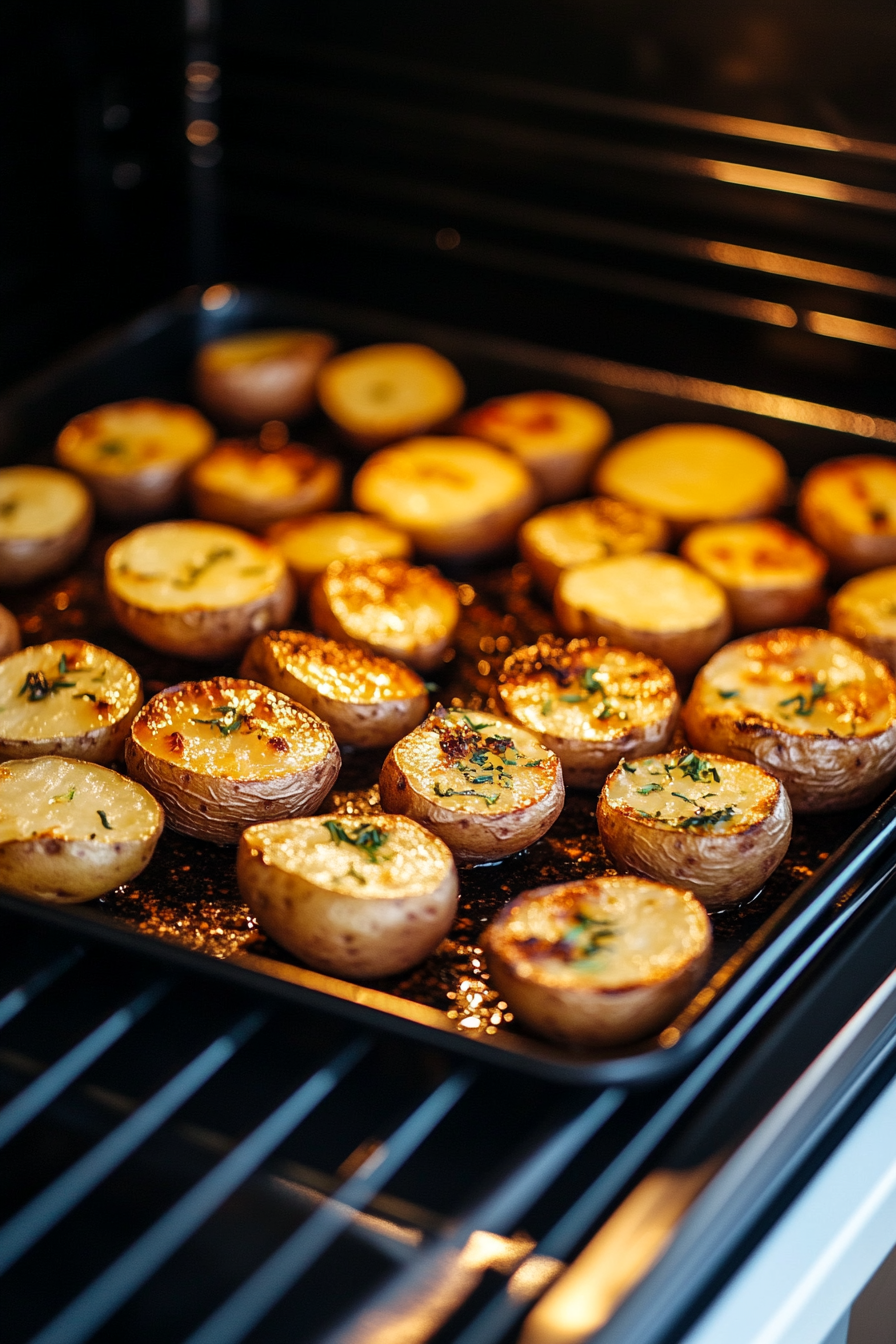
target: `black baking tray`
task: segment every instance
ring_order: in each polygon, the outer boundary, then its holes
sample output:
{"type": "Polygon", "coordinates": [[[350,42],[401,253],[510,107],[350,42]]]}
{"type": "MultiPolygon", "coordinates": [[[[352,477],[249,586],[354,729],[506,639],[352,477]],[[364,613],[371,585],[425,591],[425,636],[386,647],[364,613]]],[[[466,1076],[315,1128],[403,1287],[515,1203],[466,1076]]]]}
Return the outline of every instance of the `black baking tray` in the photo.
{"type": "MultiPolygon", "coordinates": [[[[563,813],[547,836],[519,856],[462,872],[459,914],[451,935],[425,963],[402,976],[361,985],[312,972],[260,933],[239,896],[229,851],[166,831],[145,874],[88,906],[51,908],[0,894],[0,904],[204,969],[483,1059],[565,1082],[644,1084],[670,1077],[692,1064],[760,999],[771,1004],[821,951],[845,936],[865,908],[887,899],[896,860],[896,793],[873,808],[797,820],[787,858],[756,898],[712,916],[716,945],[707,981],[684,1011],[657,1037],[621,1051],[578,1054],[524,1034],[490,984],[479,941],[486,922],[507,900],[528,887],[608,871],[594,819],[595,794],[570,790],[563,813]]],[[[220,285],[209,291],[191,290],[83,348],[0,399],[0,462],[45,460],[60,426],[72,415],[106,401],[145,395],[190,401],[190,364],[198,343],[229,331],[279,325],[320,326],[334,333],[344,348],[379,340],[421,340],[455,360],[467,381],[471,405],[496,394],[545,387],[591,396],[609,409],[619,437],[667,420],[706,420],[732,424],[763,436],[781,449],[795,478],[823,458],[896,442],[896,423],[845,410],[320,301],[220,285]]],[[[439,698],[480,708],[487,703],[505,653],[552,626],[525,569],[510,557],[490,570],[457,569],[464,611],[454,658],[439,676],[439,698]]],[[[85,555],[71,572],[29,589],[0,589],[0,597],[21,619],[26,643],[73,635],[88,638],[128,658],[144,678],[147,696],[183,678],[236,671],[234,666],[193,664],[147,650],[116,628],[102,594],[102,556],[114,534],[100,524],[85,555]]],[[[357,814],[376,806],[375,786],[382,756],[347,749],[331,804],[357,814]]],[[[321,417],[301,426],[301,437],[342,457],[348,479],[361,458],[342,447],[321,417]]]]}

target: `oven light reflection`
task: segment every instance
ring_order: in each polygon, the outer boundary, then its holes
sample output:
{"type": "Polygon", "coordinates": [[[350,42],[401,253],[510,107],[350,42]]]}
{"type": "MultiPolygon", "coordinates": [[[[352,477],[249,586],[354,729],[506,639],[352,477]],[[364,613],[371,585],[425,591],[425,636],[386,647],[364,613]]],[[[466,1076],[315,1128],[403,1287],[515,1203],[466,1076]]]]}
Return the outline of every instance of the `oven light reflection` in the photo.
{"type": "Polygon", "coordinates": [[[804,314],[804,323],[808,330],[820,335],[896,350],[896,329],[890,327],[819,312],[809,311],[804,314]]]}

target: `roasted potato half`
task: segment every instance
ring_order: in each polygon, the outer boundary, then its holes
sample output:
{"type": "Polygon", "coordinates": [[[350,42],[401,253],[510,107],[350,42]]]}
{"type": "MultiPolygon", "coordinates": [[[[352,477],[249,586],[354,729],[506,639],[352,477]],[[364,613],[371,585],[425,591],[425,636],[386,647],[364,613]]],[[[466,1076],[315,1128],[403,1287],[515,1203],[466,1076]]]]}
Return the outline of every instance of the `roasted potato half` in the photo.
{"type": "Polygon", "coordinates": [[[665,1026],[693,996],[706,973],[713,937],[706,911],[690,892],[634,876],[603,876],[538,888],[523,893],[505,906],[487,929],[484,944],[492,983],[522,1022],[537,1034],[570,1046],[595,1048],[623,1045],[653,1034],[665,1026]]]}
{"type": "Polygon", "coordinates": [[[0,766],[0,889],[62,905],[88,901],[138,876],[149,863],[163,828],[164,813],[154,798],[142,786],[101,765],[56,756],[6,762],[0,766]]]}
{"type": "Polygon", "coordinates": [[[539,499],[536,484],[525,465],[509,453],[473,439],[454,437],[421,437],[379,451],[366,461],[356,476],[353,487],[354,504],[362,511],[379,515],[411,536],[416,547],[435,558],[465,558],[490,554],[511,544],[521,522],[531,514],[539,499]]]}
{"type": "Polygon", "coordinates": [[[462,432],[474,438],[490,442],[515,454],[525,463],[538,483],[544,500],[554,502],[571,498],[585,490],[597,458],[613,436],[612,422],[603,408],[588,399],[557,392],[529,392],[494,399],[464,415],[461,422],[462,432]]]}
{"type": "Polygon", "coordinates": [[[616,868],[688,889],[711,910],[733,904],[757,892],[786,855],[792,828],[792,811],[786,791],[780,780],[754,764],[687,748],[634,761],[623,760],[607,779],[599,799],[597,817],[602,843],[616,868]]]}
{"type": "Polygon", "coordinates": [[[332,814],[256,825],[243,832],[237,854],[237,874],[240,890],[263,930],[308,965],[323,972],[361,980],[398,973],[416,964],[432,952],[451,929],[457,906],[458,878],[451,852],[439,838],[412,820],[396,815],[370,814],[358,819],[332,814]]]}
{"type": "Polygon", "coordinates": [[[37,581],[66,567],[83,549],[89,537],[93,520],[93,504],[89,492],[75,475],[49,467],[25,465],[0,468],[0,587],[22,585],[37,581]]]}
{"type": "Polygon", "coordinates": [[[561,812],[565,794],[560,760],[524,728],[483,711],[445,710],[439,705],[426,720],[392,748],[380,775],[380,795],[384,809],[416,819],[443,839],[460,863],[472,864],[493,861],[526,848],[544,835],[561,812]]]}
{"type": "Polygon", "coordinates": [[[667,424],[645,431],[616,445],[599,463],[595,477],[595,490],[661,514],[679,535],[698,523],[755,517],[774,512],[784,500],[788,483],[786,466],[779,452],[759,437],[725,426],[706,424],[667,424]]]}
{"type": "Polygon", "coordinates": [[[195,381],[197,395],[213,416],[225,424],[254,428],[269,420],[293,421],[307,414],[314,405],[316,380],[320,370],[336,349],[336,341],[324,332],[278,329],[239,333],[219,338],[202,346],[196,358],[195,381]]]}
{"type": "Polygon", "coordinates": [[[366,748],[391,746],[425,718],[429,708],[429,696],[424,681],[405,664],[367,652],[363,649],[299,631],[286,630],[257,635],[244,656],[239,675],[272,687],[309,709],[330,726],[337,743],[366,748]]]}
{"type": "Polygon", "coordinates": [[[209,522],[189,520],[158,523],[139,528],[113,544],[105,555],[105,576],[107,596],[116,619],[130,633],[149,646],[163,652],[204,659],[224,657],[240,652],[258,631],[285,623],[294,605],[294,586],[281,556],[270,545],[235,528],[209,522]]]}
{"type": "Polygon", "coordinates": [[[21,645],[21,637],[18,622],[13,614],[5,606],[0,606],[0,657],[5,657],[19,649],[21,645]]]}
{"type": "Polygon", "coordinates": [[[555,592],[554,607],[559,626],[567,635],[602,635],[612,644],[640,652],[662,660],[678,678],[687,678],[730,636],[731,617],[725,593],[716,582],[677,557],[656,553],[614,557],[603,561],[576,566],[562,573],[555,592]]]}
{"type": "Polygon", "coordinates": [[[605,640],[582,638],[566,641],[544,634],[534,645],[518,649],[506,659],[498,687],[499,704],[508,717],[531,732],[560,759],[567,787],[599,788],[609,772],[623,756],[637,757],[665,749],[673,735],[681,705],[672,674],[661,662],[639,653],[608,647],[605,640]]]}
{"type": "Polygon", "coordinates": [[[871,656],[883,660],[893,670],[896,666],[896,566],[890,566],[855,577],[848,581],[828,603],[830,628],[834,632],[850,640],[871,656]]]}
{"type": "Polygon", "coordinates": [[[255,441],[231,439],[222,441],[193,468],[189,480],[189,488],[194,510],[200,518],[241,527],[254,532],[261,532],[278,521],[329,508],[339,498],[343,470],[335,459],[324,457],[304,445],[283,442],[281,446],[269,448],[255,441]]]}
{"type": "Polygon", "coordinates": [[[248,680],[220,677],[204,681],[187,682],[167,689],[150,700],[135,721],[126,748],[127,771],[163,803],[170,826],[181,833],[222,844],[236,844],[244,828],[263,821],[306,815],[314,811],[334,783],[340,767],[340,754],[330,729],[309,711],[277,692],[248,680]]]}
{"type": "Polygon", "coordinates": [[[143,517],[165,513],[178,504],[189,469],[214,446],[216,431],[194,407],[146,398],[107,404],[72,418],[58,435],[55,452],[58,464],[76,473],[86,483],[103,512],[115,517],[143,517]]]}
{"type": "Polygon", "coordinates": [[[599,496],[593,499],[583,499],[545,509],[524,522],[519,530],[518,541],[521,555],[545,593],[552,596],[561,573],[575,565],[599,561],[614,555],[625,555],[666,549],[669,542],[669,526],[657,515],[613,499],[599,496]]]}
{"type": "Polygon", "coordinates": [[[856,455],[827,461],[812,469],[804,479],[798,498],[798,514],[801,526],[830,558],[833,567],[842,574],[853,575],[896,563],[896,463],[890,456],[856,455]]]}
{"type": "Polygon", "coordinates": [[[773,518],[740,522],[707,524],[695,528],[684,540],[680,549],[682,557],[716,581],[726,592],[733,615],[735,631],[743,633],[798,623],[822,603],[824,581],[828,568],[826,555],[806,539],[773,518]]]}
{"type": "Polygon", "coordinates": [[[435,351],[423,345],[390,343],[364,347],[337,356],[321,369],[317,385],[318,399],[323,409],[349,442],[360,448],[373,448],[438,426],[456,413],[464,401],[466,391],[462,378],[453,364],[435,351]]]}
{"type": "Polygon", "coordinates": [[[143,702],[142,684],[134,668],[113,653],[78,639],[65,639],[28,647],[0,660],[0,760],[19,759],[51,755],[65,756],[108,765],[122,756],[132,722],[143,702]]]}
{"type": "Polygon", "coordinates": [[[337,640],[356,644],[372,652],[403,661],[419,671],[428,671],[440,665],[456,629],[461,611],[456,588],[433,568],[409,566],[404,560],[333,562],[315,582],[310,594],[310,613],[317,629],[337,640]]]}
{"type": "Polygon", "coordinates": [[[784,628],[737,640],[720,650],[698,674],[682,715],[688,741],[701,752],[715,752],[757,764],[785,783],[794,812],[820,812],[863,805],[883,791],[896,777],[896,684],[887,666],[835,634],[816,629],[784,628]]]}
{"type": "Polygon", "coordinates": [[[413,545],[407,533],[374,516],[352,512],[338,513],[323,512],[274,524],[266,533],[268,541],[278,549],[287,563],[301,595],[307,593],[313,582],[333,561],[380,559],[411,559],[413,545]]]}

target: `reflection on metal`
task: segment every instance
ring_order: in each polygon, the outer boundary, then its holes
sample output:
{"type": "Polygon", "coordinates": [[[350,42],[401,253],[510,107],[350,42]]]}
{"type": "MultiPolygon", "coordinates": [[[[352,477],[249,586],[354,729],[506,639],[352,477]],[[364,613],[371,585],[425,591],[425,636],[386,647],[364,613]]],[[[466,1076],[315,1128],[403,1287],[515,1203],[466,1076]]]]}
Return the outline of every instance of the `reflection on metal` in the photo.
{"type": "Polygon", "coordinates": [[[731,184],[828,200],[874,209],[896,211],[896,193],[853,186],[832,180],[750,165],[707,159],[694,161],[697,173],[731,184]]]}
{"type": "Polygon", "coordinates": [[[805,325],[812,332],[825,336],[892,349],[896,349],[896,329],[890,327],[824,313],[811,311],[804,314],[805,325]]]}
{"type": "Polygon", "coordinates": [[[217,311],[225,307],[239,297],[239,292],[234,285],[223,283],[210,285],[203,293],[200,301],[203,309],[207,311],[217,311]]]}
{"type": "Polygon", "coordinates": [[[689,253],[721,264],[834,286],[864,291],[896,298],[896,280],[865,271],[775,252],[741,246],[735,244],[695,239],[681,239],[689,253]]]}

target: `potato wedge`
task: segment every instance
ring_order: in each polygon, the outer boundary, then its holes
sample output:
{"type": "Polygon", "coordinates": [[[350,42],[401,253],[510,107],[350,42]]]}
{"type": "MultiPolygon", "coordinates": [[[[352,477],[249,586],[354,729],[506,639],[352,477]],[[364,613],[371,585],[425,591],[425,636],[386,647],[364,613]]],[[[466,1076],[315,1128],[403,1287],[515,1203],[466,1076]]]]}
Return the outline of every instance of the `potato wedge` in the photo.
{"type": "Polygon", "coordinates": [[[446,710],[438,705],[423,723],[395,745],[384,763],[380,778],[380,794],[384,810],[412,817],[440,836],[461,863],[472,864],[497,860],[526,848],[544,835],[561,812],[565,794],[560,760],[525,729],[484,711],[446,710]]]}
{"type": "Polygon", "coordinates": [[[456,587],[431,567],[413,567],[400,560],[333,562],[315,582],[310,594],[310,613],[317,629],[337,640],[356,644],[372,652],[403,661],[419,671],[427,671],[439,666],[454,634],[461,613],[456,587]]]}
{"type": "Polygon", "coordinates": [[[544,634],[534,645],[518,649],[507,658],[498,685],[498,703],[508,717],[531,732],[560,759],[566,787],[600,788],[608,773],[623,756],[638,757],[665,749],[674,734],[680,703],[673,676],[663,664],[640,653],[607,647],[606,640],[583,638],[566,641],[544,634]]]}
{"type": "Polygon", "coordinates": [[[55,451],[56,462],[79,475],[105,513],[116,518],[146,517],[170,511],[180,500],[188,470],[214,446],[216,431],[194,407],[146,398],[106,404],[72,418],[58,435],[55,451]]]}
{"type": "Polygon", "coordinates": [[[50,467],[24,465],[0,468],[0,586],[18,586],[34,582],[67,567],[83,549],[89,538],[93,520],[93,506],[90,494],[76,476],[50,467]]]}
{"type": "Polygon", "coordinates": [[[554,607],[559,626],[567,635],[604,635],[611,644],[648,654],[663,661],[678,678],[687,679],[731,634],[731,616],[724,591],[711,579],[679,558],[655,552],[641,555],[614,557],[603,561],[576,566],[562,573],[555,592],[554,607]]]}
{"type": "Polygon", "coordinates": [[[416,547],[435,558],[467,558],[491,554],[511,544],[521,522],[531,514],[539,501],[537,487],[527,468],[509,453],[473,439],[454,437],[421,437],[379,451],[366,461],[354,479],[353,501],[360,510],[380,516],[410,535],[416,547]]]}
{"type": "Polygon", "coordinates": [[[715,752],[757,764],[783,781],[795,812],[820,812],[864,805],[896,780],[896,684],[887,666],[835,634],[810,628],[784,628],[737,640],[720,650],[698,674],[682,715],[688,741],[702,752],[715,752]]]}
{"type": "Polygon", "coordinates": [[[164,813],[154,798],[140,785],[98,764],[58,757],[5,762],[0,768],[0,889],[61,905],[89,901],[138,876],[150,861],[164,824],[164,813]]]}
{"type": "Polygon", "coordinates": [[[784,500],[787,489],[787,469],[781,454],[765,441],[743,431],[724,426],[707,424],[670,424],[658,426],[621,442],[599,462],[595,477],[595,490],[661,514],[679,535],[698,523],[755,517],[774,512],[784,500]]]}
{"type": "Polygon", "coordinates": [[[144,700],[140,679],[134,668],[113,653],[79,639],[64,639],[25,648],[0,660],[0,760],[57,755],[108,765],[121,758],[131,725],[144,700]]]}
{"type": "Polygon", "coordinates": [[[519,531],[518,540],[521,555],[545,593],[552,596],[561,573],[575,565],[602,560],[614,555],[638,554],[646,551],[665,550],[669,543],[669,526],[657,515],[613,499],[599,496],[593,499],[584,499],[546,509],[525,521],[519,531]]]}
{"type": "Polygon", "coordinates": [[[896,463],[892,458],[872,455],[857,455],[824,462],[812,469],[803,480],[798,499],[798,514],[801,526],[829,557],[834,568],[843,574],[853,575],[896,563],[896,463]]]}
{"type": "Polygon", "coordinates": [[[192,520],[151,524],[135,530],[109,547],[105,560],[106,593],[116,619],[127,631],[149,646],[163,652],[204,659],[224,657],[240,652],[257,632],[286,622],[294,604],[294,587],[281,556],[266,543],[242,531],[224,525],[192,520]]]}
{"type": "Polygon", "coordinates": [[[283,555],[301,594],[306,594],[314,581],[334,560],[410,559],[414,546],[407,533],[374,516],[352,512],[338,513],[324,512],[276,523],[266,533],[267,540],[283,555]]]}
{"type": "Polygon", "coordinates": [[[834,596],[828,604],[830,630],[855,643],[871,656],[882,660],[890,666],[891,670],[896,669],[896,566],[888,566],[856,577],[848,581],[834,596]]]}
{"type": "Polygon", "coordinates": [[[713,579],[725,590],[732,610],[735,631],[744,633],[799,623],[822,603],[827,564],[825,554],[803,537],[773,518],[740,522],[705,524],[696,528],[683,540],[680,551],[683,558],[713,579]]]}
{"type": "Polygon", "coordinates": [[[13,614],[5,606],[0,606],[0,657],[5,657],[21,648],[21,637],[18,622],[13,614]]]}
{"type": "Polygon", "coordinates": [[[713,937],[706,911],[690,892],[632,876],[603,876],[525,891],[503,908],[487,929],[484,945],[492,983],[523,1023],[539,1035],[575,1047],[611,1047],[639,1040],[660,1030],[680,1011],[697,990],[706,972],[713,937]]]}
{"type": "Polygon", "coordinates": [[[315,399],[315,383],[320,370],[336,349],[334,338],[322,332],[285,329],[240,332],[203,344],[197,355],[194,374],[197,395],[213,416],[223,423],[252,429],[271,419],[291,421],[301,418],[312,409],[315,399]]]}
{"type": "Polygon", "coordinates": [[[598,456],[612,438],[613,428],[610,418],[602,407],[584,398],[556,392],[529,392],[494,399],[465,414],[460,422],[462,432],[476,439],[484,440],[512,452],[524,462],[538,483],[544,500],[553,502],[570,499],[585,490],[598,456]]]}
{"type": "Polygon", "coordinates": [[[709,909],[732,905],[757,892],[786,855],[792,828],[792,811],[785,788],[777,778],[754,764],[710,753],[700,754],[685,746],[680,750],[620,763],[606,781],[598,802],[597,817],[602,842],[613,865],[622,870],[688,889],[709,909]]]}
{"type": "Polygon", "coordinates": [[[304,445],[288,444],[269,450],[254,441],[230,439],[222,441],[193,468],[189,480],[189,490],[194,510],[200,518],[241,527],[254,532],[262,532],[274,523],[331,507],[341,492],[342,468],[335,459],[324,457],[304,445]]]}
{"type": "Polygon", "coordinates": [[[269,686],[308,708],[330,726],[337,743],[366,748],[390,746],[419,724],[429,711],[429,695],[422,679],[405,664],[299,630],[271,631],[255,638],[245,653],[239,675],[269,686]]]}
{"type": "Polygon", "coordinates": [[[222,844],[236,844],[244,828],[259,822],[313,813],[334,782],[340,768],[340,754],[330,729],[310,712],[283,695],[251,681],[225,677],[172,686],[151,699],[135,720],[126,748],[127,771],[163,803],[170,826],[181,833],[222,844]]]}
{"type": "Polygon", "coordinates": [[[336,356],[321,369],[317,384],[319,404],[348,441],[358,447],[368,449],[414,434],[422,433],[444,422],[460,408],[467,393],[463,381],[454,364],[424,345],[388,343],[364,347],[336,356]]]}
{"type": "Polygon", "coordinates": [[[360,980],[399,973],[427,957],[450,931],[457,908],[458,878],[451,852],[440,839],[413,821],[401,816],[373,814],[357,819],[332,814],[252,826],[243,833],[237,853],[237,874],[240,890],[263,930],[310,966],[324,972],[360,980]]]}

